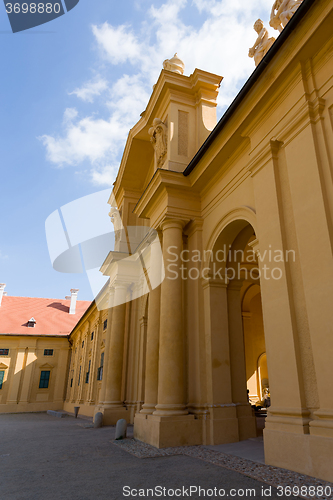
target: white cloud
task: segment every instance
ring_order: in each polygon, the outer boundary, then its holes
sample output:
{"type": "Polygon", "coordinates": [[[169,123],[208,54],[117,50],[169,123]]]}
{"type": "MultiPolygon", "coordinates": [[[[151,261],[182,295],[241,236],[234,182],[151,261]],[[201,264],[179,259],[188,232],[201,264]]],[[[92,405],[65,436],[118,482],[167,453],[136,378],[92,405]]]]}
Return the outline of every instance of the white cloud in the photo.
{"type": "Polygon", "coordinates": [[[113,64],[125,63],[127,60],[134,62],[141,59],[142,55],[140,43],[138,42],[137,38],[133,33],[130,26],[122,25],[118,27],[113,27],[106,22],[99,27],[95,26],[92,27],[93,33],[100,47],[104,49],[105,53],[113,64]]]}
{"type": "Polygon", "coordinates": [[[8,255],[3,254],[0,249],[0,259],[3,260],[7,260],[9,258],[8,255]]]}
{"type": "Polygon", "coordinates": [[[144,108],[149,97],[138,75],[131,77],[125,75],[114,84],[110,90],[111,99],[105,103],[111,112],[108,119],[97,118],[93,115],[88,117],[80,118],[78,111],[74,108],[67,108],[64,113],[63,123],[64,127],[63,136],[42,135],[40,139],[46,148],[47,159],[58,166],[77,165],[87,161],[91,164],[90,176],[93,183],[97,185],[112,184],[115,178],[118,169],[121,152],[129,130],[134,124],[144,108]]]}
{"type": "Polygon", "coordinates": [[[91,179],[93,184],[96,185],[107,185],[112,186],[113,183],[115,179],[117,172],[118,165],[107,165],[103,167],[100,170],[95,168],[91,172],[91,179]]]}
{"type": "Polygon", "coordinates": [[[90,81],[86,83],[81,87],[74,90],[68,95],[75,95],[84,101],[88,102],[93,103],[94,97],[102,94],[108,87],[107,81],[103,78],[99,77],[94,80],[95,81],[90,81]]]}
{"type": "Polygon", "coordinates": [[[189,75],[196,68],[219,74],[224,76],[218,101],[220,109],[230,104],[241,85],[254,69],[254,61],[248,57],[248,49],[253,43],[256,37],[252,24],[258,17],[262,17],[267,27],[272,0],[259,0],[253,3],[242,0],[166,0],[161,6],[150,5],[147,9],[144,23],[134,25],[124,24],[115,27],[106,22],[99,26],[92,26],[92,31],[101,61],[109,63],[103,67],[105,74],[85,83],[70,93],[87,102],[93,102],[95,96],[101,96],[105,104],[102,117],[97,115],[81,116],[76,108],[65,109],[62,134],[57,136],[45,135],[40,138],[46,148],[48,160],[57,165],[78,165],[88,161],[90,165],[90,177],[94,184],[109,184],[115,178],[129,129],[140,119],[140,114],[145,108],[152,90],[152,84],[156,82],[164,59],[171,58],[176,51],[185,63],[185,74],[189,75]],[[109,72],[110,65],[126,65],[126,74],[116,80],[109,72]],[[187,14],[196,22],[195,27],[187,20],[187,14]],[[109,89],[106,81],[111,81],[109,89]]]}

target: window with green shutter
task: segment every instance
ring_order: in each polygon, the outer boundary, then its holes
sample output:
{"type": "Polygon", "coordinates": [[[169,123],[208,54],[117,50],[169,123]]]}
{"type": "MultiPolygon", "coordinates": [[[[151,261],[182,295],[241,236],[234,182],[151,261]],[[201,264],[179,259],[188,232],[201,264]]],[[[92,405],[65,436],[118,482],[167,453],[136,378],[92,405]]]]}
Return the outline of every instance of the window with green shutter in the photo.
{"type": "Polygon", "coordinates": [[[2,389],[3,382],[4,378],[5,371],[3,370],[1,370],[0,373],[0,389],[2,389]]]}
{"type": "Polygon", "coordinates": [[[39,388],[48,388],[49,384],[50,372],[49,370],[47,371],[41,371],[39,386],[39,388]]]}

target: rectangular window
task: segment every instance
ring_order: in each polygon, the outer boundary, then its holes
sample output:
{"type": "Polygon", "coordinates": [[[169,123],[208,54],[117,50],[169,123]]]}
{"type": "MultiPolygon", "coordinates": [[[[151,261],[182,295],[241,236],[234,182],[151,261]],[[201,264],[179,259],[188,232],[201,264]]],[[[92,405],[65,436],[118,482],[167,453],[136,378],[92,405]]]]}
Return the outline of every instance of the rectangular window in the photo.
{"type": "Polygon", "coordinates": [[[104,358],[104,352],[102,352],[101,355],[100,367],[98,368],[97,373],[97,380],[101,381],[103,376],[103,372],[104,358]]]}
{"type": "Polygon", "coordinates": [[[49,385],[50,371],[41,371],[39,386],[39,388],[48,388],[49,385]]]}
{"type": "Polygon", "coordinates": [[[104,320],[103,326],[103,330],[106,330],[107,326],[107,320],[108,319],[104,320]]]}
{"type": "Polygon", "coordinates": [[[53,349],[44,349],[44,356],[53,356],[53,349]]]}
{"type": "Polygon", "coordinates": [[[70,387],[74,386],[73,385],[73,378],[71,378],[70,387]]]}
{"type": "Polygon", "coordinates": [[[9,349],[0,349],[0,355],[3,356],[7,356],[9,353],[9,349]]]}
{"type": "Polygon", "coordinates": [[[84,346],[84,341],[82,341],[82,349],[84,346]]]}
{"type": "Polygon", "coordinates": [[[91,364],[91,360],[89,360],[88,371],[86,373],[86,383],[89,383],[90,371],[91,364]]]}
{"type": "Polygon", "coordinates": [[[81,371],[81,365],[79,369],[78,386],[79,385],[80,385],[81,371]]]}
{"type": "Polygon", "coordinates": [[[4,378],[5,371],[1,370],[0,373],[0,389],[2,389],[3,382],[4,378]]]}

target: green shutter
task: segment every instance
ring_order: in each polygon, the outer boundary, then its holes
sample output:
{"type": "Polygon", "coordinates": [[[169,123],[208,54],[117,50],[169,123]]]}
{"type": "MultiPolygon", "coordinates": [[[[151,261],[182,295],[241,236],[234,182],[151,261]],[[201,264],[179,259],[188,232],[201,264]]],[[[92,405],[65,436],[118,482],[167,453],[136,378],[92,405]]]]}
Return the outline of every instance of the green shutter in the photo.
{"type": "Polygon", "coordinates": [[[2,389],[2,388],[4,377],[5,372],[4,371],[0,371],[0,389],[2,389]]]}

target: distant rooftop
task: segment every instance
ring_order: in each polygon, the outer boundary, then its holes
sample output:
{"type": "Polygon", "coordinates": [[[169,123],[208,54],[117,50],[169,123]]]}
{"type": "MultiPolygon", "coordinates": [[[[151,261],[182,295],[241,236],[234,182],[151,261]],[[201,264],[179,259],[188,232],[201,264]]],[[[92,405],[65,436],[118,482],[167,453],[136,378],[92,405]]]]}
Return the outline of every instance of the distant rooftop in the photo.
{"type": "Polygon", "coordinates": [[[0,311],[0,334],[23,335],[30,335],[37,336],[41,335],[50,336],[58,335],[63,336],[67,336],[71,331],[91,304],[89,301],[76,301],[76,314],[69,314],[70,300],[39,298],[21,297],[3,296],[0,311]],[[31,318],[34,318],[36,322],[34,328],[29,327],[28,323],[31,318]]]}

